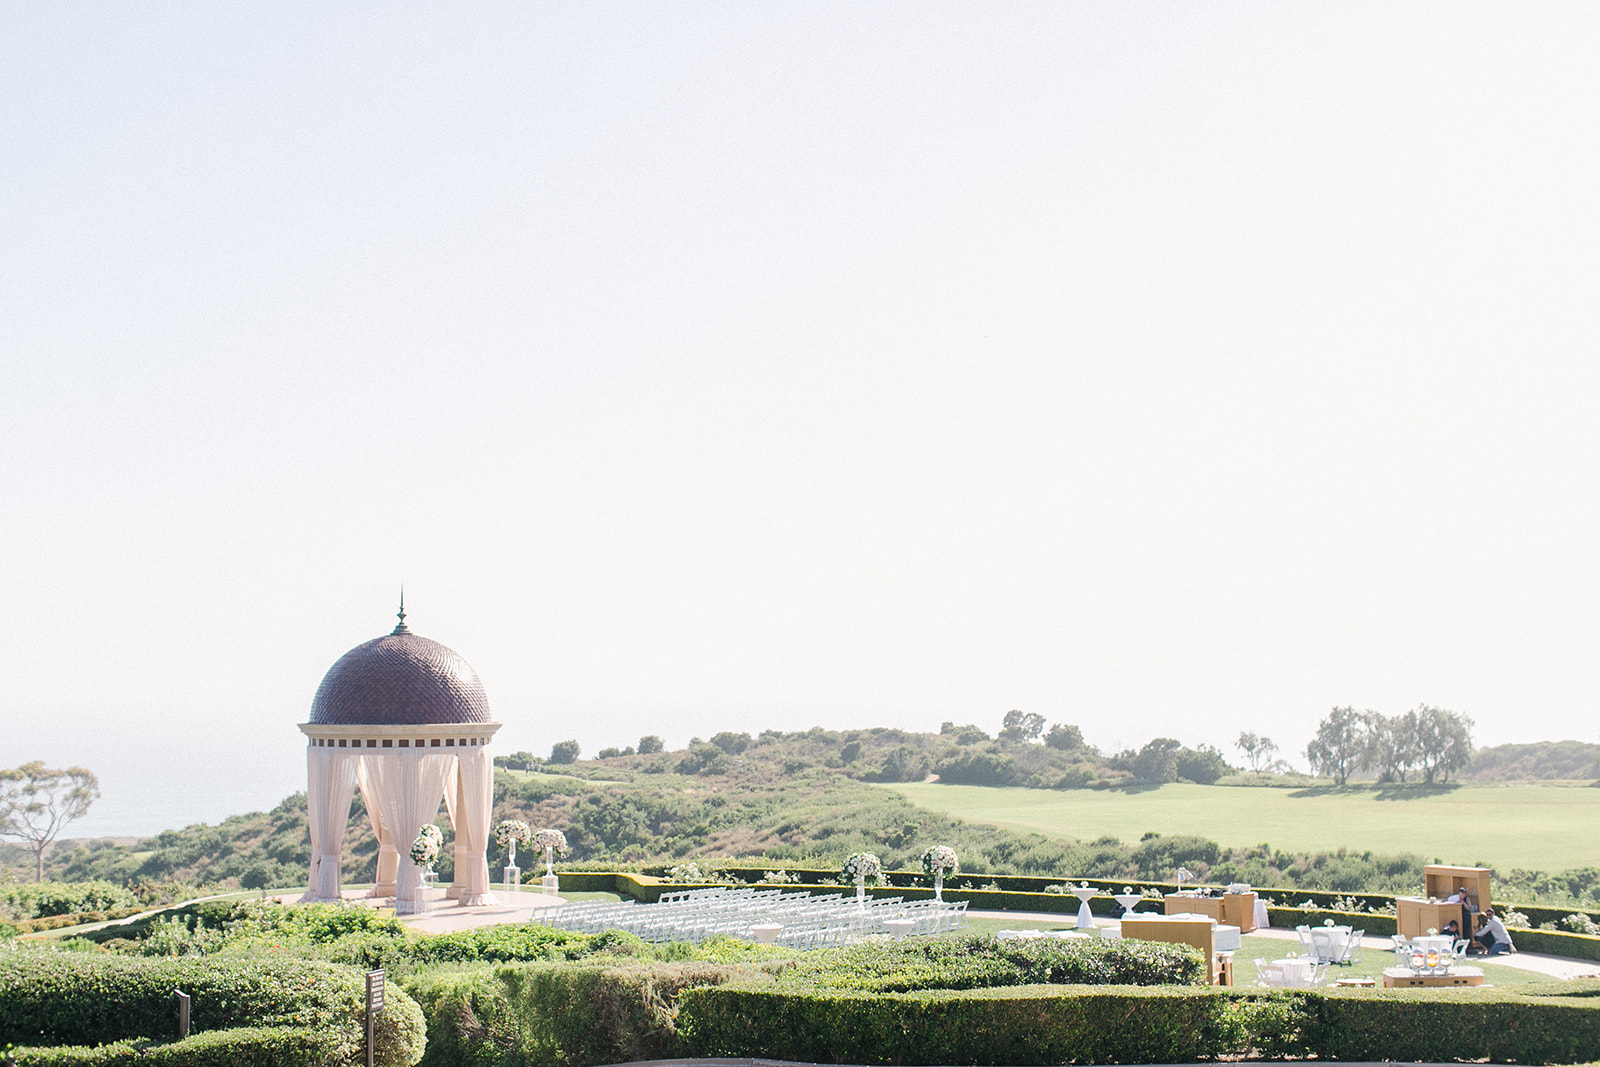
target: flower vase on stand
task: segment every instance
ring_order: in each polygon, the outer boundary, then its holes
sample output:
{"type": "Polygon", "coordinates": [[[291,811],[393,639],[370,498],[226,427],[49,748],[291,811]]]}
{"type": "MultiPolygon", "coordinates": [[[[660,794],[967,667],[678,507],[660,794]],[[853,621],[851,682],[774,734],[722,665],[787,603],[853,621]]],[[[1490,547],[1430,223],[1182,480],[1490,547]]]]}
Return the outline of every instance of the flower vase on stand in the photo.
{"type": "Polygon", "coordinates": [[[553,895],[558,892],[558,879],[553,870],[553,846],[547,844],[544,849],[544,858],[546,866],[546,872],[542,879],[541,886],[543,893],[553,895]]]}
{"type": "Polygon", "coordinates": [[[858,876],[856,880],[856,902],[858,911],[866,911],[865,879],[864,876],[858,876]]]}
{"type": "Polygon", "coordinates": [[[934,900],[942,904],[942,890],[944,878],[943,871],[941,870],[935,874],[934,885],[934,900]]]}
{"type": "Polygon", "coordinates": [[[421,871],[422,882],[417,911],[425,913],[431,910],[431,902],[437,879],[437,875],[430,864],[421,871]]]}
{"type": "Polygon", "coordinates": [[[516,842],[513,838],[508,845],[509,850],[508,859],[504,871],[504,882],[507,892],[520,892],[521,876],[521,870],[516,864],[516,842]]]}

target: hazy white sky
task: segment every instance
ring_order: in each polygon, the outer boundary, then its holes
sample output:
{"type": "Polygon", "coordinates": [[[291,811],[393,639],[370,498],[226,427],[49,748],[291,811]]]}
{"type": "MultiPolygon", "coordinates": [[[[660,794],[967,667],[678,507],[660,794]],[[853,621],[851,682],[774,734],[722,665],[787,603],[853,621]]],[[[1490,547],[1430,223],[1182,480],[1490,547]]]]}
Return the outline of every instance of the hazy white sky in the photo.
{"type": "Polygon", "coordinates": [[[1332,704],[1399,712],[1424,701],[1472,715],[1478,742],[1597,737],[1600,401],[1600,8],[1590,4],[805,4],[6,5],[0,12],[0,716],[0,762],[77,762],[182,775],[200,761],[263,777],[263,803],[304,778],[299,732],[318,680],[345,649],[388,630],[402,580],[414,629],[462,652],[482,675],[510,750],[577,737],[586,749],[734,729],[997,723],[1010,707],[1077,724],[1104,749],[1166,735],[1225,747],[1249,728],[1296,754],[1332,704]]]}

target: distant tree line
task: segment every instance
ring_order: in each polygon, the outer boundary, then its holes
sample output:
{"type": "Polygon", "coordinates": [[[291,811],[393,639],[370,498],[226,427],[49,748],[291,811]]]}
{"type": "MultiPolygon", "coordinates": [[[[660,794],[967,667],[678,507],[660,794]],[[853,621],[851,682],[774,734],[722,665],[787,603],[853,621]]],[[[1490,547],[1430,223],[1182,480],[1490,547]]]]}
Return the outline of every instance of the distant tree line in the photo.
{"type": "Polygon", "coordinates": [[[1381,782],[1405,783],[1419,779],[1427,785],[1448,780],[1451,774],[1466,768],[1472,756],[1471,735],[1472,720],[1464,714],[1420,704],[1416,709],[1388,717],[1372,710],[1357,711],[1352,707],[1335,707],[1321,722],[1305,753],[1315,774],[1333,778],[1341,785],[1357,774],[1370,774],[1381,782]]]}

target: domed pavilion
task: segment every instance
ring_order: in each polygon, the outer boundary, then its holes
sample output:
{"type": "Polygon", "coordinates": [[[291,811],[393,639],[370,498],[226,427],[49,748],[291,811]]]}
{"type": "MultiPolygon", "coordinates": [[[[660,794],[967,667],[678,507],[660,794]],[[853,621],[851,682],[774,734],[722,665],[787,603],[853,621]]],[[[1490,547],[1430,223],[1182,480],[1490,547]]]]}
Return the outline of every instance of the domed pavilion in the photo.
{"type": "Polygon", "coordinates": [[[424,911],[422,871],[410,860],[409,849],[423,825],[433,822],[443,799],[454,831],[454,878],[447,895],[466,906],[493,904],[487,862],[493,787],[492,738],[501,725],[492,721],[485,689],[472,667],[452,649],[409,631],[402,602],[394,631],[349,650],[325,675],[312,702],[310,721],[298,726],[308,739],[308,803],[312,853],[306,901],[336,901],[341,895],[341,848],[355,789],[359,788],[379,846],[374,897],[394,896],[397,914],[424,911]]]}

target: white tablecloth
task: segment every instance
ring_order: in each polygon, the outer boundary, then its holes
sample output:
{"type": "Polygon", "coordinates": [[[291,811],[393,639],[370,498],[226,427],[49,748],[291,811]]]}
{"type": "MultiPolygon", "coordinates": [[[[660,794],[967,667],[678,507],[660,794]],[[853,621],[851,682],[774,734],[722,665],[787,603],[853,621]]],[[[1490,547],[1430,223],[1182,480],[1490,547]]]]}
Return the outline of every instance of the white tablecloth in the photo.
{"type": "Polygon", "coordinates": [[[1258,896],[1254,905],[1254,924],[1259,928],[1266,928],[1270,925],[1267,905],[1264,899],[1258,896]]]}
{"type": "Polygon", "coordinates": [[[1309,984],[1312,969],[1315,962],[1305,956],[1273,960],[1273,964],[1281,969],[1287,985],[1291,987],[1303,987],[1309,984]]]}
{"type": "Polygon", "coordinates": [[[1311,927],[1312,944],[1319,957],[1330,962],[1341,959],[1348,945],[1353,931],[1351,926],[1339,926],[1327,927],[1311,927]]]}

